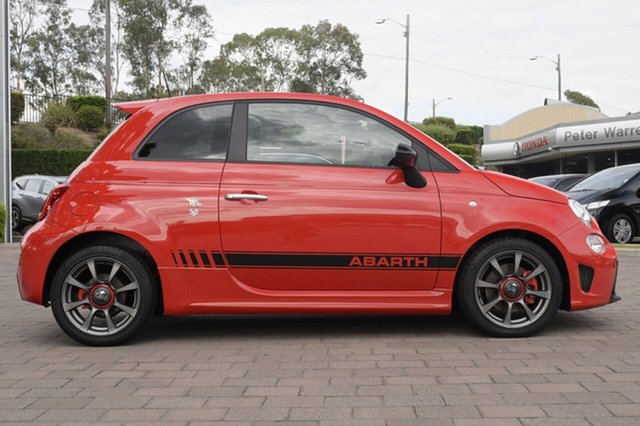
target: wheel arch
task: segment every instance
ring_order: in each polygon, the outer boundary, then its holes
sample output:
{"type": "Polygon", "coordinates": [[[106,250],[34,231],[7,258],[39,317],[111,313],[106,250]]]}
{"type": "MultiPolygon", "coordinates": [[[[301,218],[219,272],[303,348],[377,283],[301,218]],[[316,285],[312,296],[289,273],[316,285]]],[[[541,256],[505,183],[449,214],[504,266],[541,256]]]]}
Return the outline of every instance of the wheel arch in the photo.
{"type": "Polygon", "coordinates": [[[453,292],[453,308],[457,310],[456,294],[459,283],[462,266],[476,252],[478,248],[487,243],[496,239],[508,237],[515,238],[521,238],[536,243],[549,253],[556,262],[562,276],[563,294],[560,309],[567,310],[570,308],[570,296],[571,288],[568,270],[565,259],[562,254],[553,243],[542,235],[530,231],[515,229],[503,230],[486,235],[474,243],[466,252],[460,261],[455,277],[453,292]]]}
{"type": "Polygon", "coordinates": [[[93,231],[78,235],[66,242],[57,250],[47,268],[43,290],[43,303],[47,306],[50,302],[50,291],[54,275],[58,268],[71,253],[81,248],[94,245],[106,245],[118,247],[126,250],[138,256],[153,272],[158,291],[156,313],[162,313],[164,308],[161,279],[156,261],[147,249],[137,241],[127,236],[118,233],[106,231],[93,231]]]}

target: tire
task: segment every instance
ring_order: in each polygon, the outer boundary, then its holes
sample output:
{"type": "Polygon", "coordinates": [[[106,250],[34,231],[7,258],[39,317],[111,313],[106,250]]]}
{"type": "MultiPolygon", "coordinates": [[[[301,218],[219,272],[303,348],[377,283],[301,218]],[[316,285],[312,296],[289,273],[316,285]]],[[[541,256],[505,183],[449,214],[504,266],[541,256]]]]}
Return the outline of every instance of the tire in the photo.
{"type": "Polygon", "coordinates": [[[528,240],[517,238],[500,238],[486,243],[475,249],[463,264],[456,289],[456,296],[458,304],[469,321],[478,328],[489,335],[499,337],[525,337],[533,335],[548,325],[558,311],[562,298],[563,288],[561,275],[557,265],[548,252],[538,245],[528,240]]]}
{"type": "Polygon", "coordinates": [[[60,327],[71,337],[81,343],[93,346],[108,346],[122,344],[143,328],[151,317],[156,306],[157,288],[153,274],[145,262],[136,255],[120,248],[111,246],[91,246],[80,249],[69,257],[58,269],[53,279],[50,295],[53,314],[60,327]]]}
{"type": "Polygon", "coordinates": [[[11,218],[13,231],[18,232],[24,227],[24,224],[22,220],[22,216],[20,208],[16,206],[12,206],[11,218]]]}
{"type": "Polygon", "coordinates": [[[633,220],[627,215],[623,213],[619,213],[612,216],[611,218],[607,223],[605,231],[608,239],[611,243],[626,244],[632,242],[636,232],[633,220]]]}

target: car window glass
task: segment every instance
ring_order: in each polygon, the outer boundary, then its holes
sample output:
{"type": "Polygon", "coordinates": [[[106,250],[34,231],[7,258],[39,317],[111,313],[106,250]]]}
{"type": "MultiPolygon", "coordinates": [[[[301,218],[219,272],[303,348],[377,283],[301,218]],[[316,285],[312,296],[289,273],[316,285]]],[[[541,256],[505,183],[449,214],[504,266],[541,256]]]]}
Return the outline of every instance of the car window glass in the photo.
{"type": "Polygon", "coordinates": [[[386,167],[395,154],[398,144],[406,144],[410,146],[412,141],[373,118],[346,109],[323,105],[300,103],[258,103],[249,105],[247,153],[247,161],[323,164],[369,167],[386,167]]]}
{"type": "Polygon", "coordinates": [[[17,179],[15,183],[18,188],[22,190],[24,190],[27,179],[17,179]]]}
{"type": "Polygon", "coordinates": [[[138,152],[138,157],[155,160],[224,160],[226,155],[232,116],[232,104],[212,105],[194,108],[179,112],[164,121],[157,130],[153,132],[138,152]]]}
{"type": "Polygon", "coordinates": [[[53,183],[49,181],[44,181],[44,183],[41,193],[48,195],[51,191],[56,185],[53,183]]]}
{"type": "Polygon", "coordinates": [[[600,190],[615,189],[622,186],[638,172],[638,168],[622,167],[614,167],[600,171],[580,182],[570,190],[575,191],[579,191],[600,190]]]}
{"type": "Polygon", "coordinates": [[[42,181],[41,179],[29,179],[26,184],[25,187],[25,191],[30,192],[39,192],[42,181]]]}

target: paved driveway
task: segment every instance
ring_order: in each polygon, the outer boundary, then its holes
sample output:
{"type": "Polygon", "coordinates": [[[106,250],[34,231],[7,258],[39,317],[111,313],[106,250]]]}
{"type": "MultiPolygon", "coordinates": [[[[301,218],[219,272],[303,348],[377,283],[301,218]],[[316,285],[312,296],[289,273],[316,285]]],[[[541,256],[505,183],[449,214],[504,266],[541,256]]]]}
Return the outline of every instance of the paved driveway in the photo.
{"type": "Polygon", "coordinates": [[[207,423],[224,421],[248,424],[273,422],[357,424],[511,425],[640,425],[640,257],[622,257],[618,284],[623,300],[615,305],[579,313],[560,313],[551,329],[534,338],[505,340],[483,337],[458,318],[409,316],[217,317],[156,318],[141,337],[121,348],[84,348],[62,334],[48,309],[20,302],[14,275],[18,254],[17,246],[0,246],[0,421],[67,423],[207,423]]]}

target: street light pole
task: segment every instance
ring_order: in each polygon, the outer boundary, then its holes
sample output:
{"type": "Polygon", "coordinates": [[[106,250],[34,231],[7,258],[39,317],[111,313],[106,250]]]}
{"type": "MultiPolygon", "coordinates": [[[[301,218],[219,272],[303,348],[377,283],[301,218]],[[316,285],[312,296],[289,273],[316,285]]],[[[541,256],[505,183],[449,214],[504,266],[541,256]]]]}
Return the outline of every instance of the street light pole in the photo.
{"type": "Polygon", "coordinates": [[[111,27],[110,4],[111,0],[105,0],[105,91],[107,107],[106,108],[106,123],[108,128],[110,128],[112,120],[111,105],[111,35],[111,27]]]}
{"type": "Polygon", "coordinates": [[[544,56],[535,56],[530,58],[531,62],[532,61],[539,59],[544,59],[556,65],[556,68],[558,80],[558,100],[560,101],[562,100],[561,95],[562,97],[561,84],[561,62],[560,55],[558,52],[557,56],[557,60],[554,60],[544,56]]]}
{"type": "Polygon", "coordinates": [[[445,100],[453,100],[453,98],[451,97],[445,97],[447,98],[443,98],[437,102],[436,103],[435,98],[432,98],[432,117],[435,118],[436,114],[436,106],[438,105],[445,100]]]}
{"type": "Polygon", "coordinates": [[[387,21],[390,21],[400,26],[405,30],[403,35],[406,39],[405,67],[405,73],[404,108],[404,121],[408,122],[409,89],[409,72],[410,50],[410,16],[408,13],[406,16],[406,24],[403,24],[390,18],[386,18],[382,19],[376,21],[376,24],[383,24],[387,21]]]}

